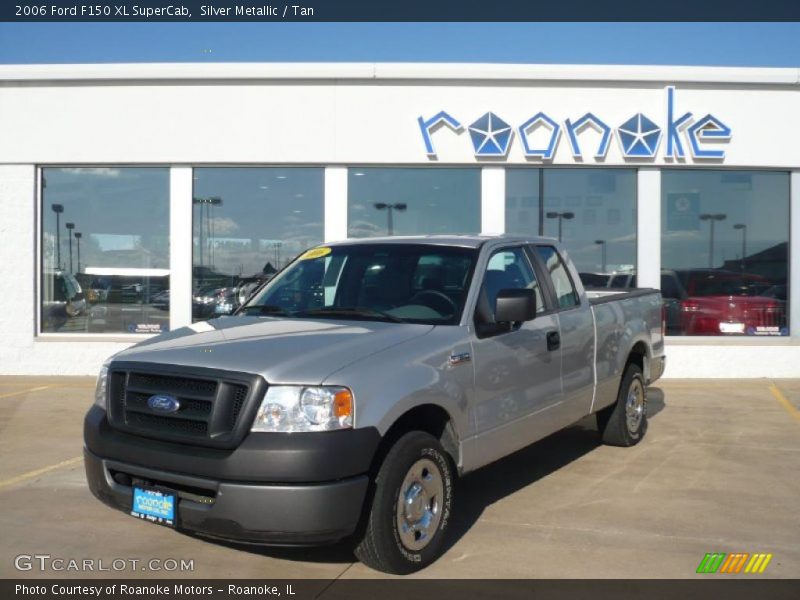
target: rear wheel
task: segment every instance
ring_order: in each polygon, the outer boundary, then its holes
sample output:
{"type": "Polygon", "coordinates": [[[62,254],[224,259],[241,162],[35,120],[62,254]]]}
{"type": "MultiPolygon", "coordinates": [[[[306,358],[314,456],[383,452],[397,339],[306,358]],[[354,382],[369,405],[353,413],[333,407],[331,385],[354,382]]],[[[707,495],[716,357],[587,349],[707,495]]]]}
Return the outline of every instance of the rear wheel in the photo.
{"type": "Polygon", "coordinates": [[[429,434],[417,431],[404,434],[389,451],[375,479],[375,492],[363,537],[355,549],[356,556],[366,565],[380,571],[396,574],[407,574],[421,569],[435,561],[440,555],[452,508],[453,490],[453,469],[450,460],[438,440],[429,434]]]}
{"type": "Polygon", "coordinates": [[[641,368],[635,364],[629,364],[625,370],[616,403],[598,412],[596,417],[598,426],[603,442],[609,445],[620,446],[632,446],[639,442],[645,434],[647,427],[647,401],[646,388],[641,368]]]}

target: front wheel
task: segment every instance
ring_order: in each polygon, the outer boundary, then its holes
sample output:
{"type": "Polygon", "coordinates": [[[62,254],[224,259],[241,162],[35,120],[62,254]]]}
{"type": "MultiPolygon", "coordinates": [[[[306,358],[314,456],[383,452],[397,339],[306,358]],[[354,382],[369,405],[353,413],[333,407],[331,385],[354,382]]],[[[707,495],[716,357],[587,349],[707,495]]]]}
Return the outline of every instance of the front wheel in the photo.
{"type": "Polygon", "coordinates": [[[629,364],[624,372],[617,400],[614,404],[602,410],[597,413],[597,424],[604,443],[616,446],[633,446],[641,440],[647,430],[646,388],[641,368],[635,364],[629,364]]]}
{"type": "Polygon", "coordinates": [[[355,550],[356,556],[366,565],[383,572],[395,574],[407,574],[423,568],[435,561],[441,553],[452,508],[454,474],[451,462],[438,440],[429,434],[416,431],[403,435],[389,451],[375,479],[375,492],[363,537],[355,550]]]}

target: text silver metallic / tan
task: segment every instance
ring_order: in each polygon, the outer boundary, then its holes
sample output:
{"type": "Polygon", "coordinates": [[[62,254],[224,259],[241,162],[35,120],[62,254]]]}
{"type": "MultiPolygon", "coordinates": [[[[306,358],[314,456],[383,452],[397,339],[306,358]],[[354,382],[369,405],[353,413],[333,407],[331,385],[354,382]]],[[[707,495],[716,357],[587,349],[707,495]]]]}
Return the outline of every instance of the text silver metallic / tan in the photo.
{"type": "Polygon", "coordinates": [[[503,236],[419,236],[351,240],[323,245],[303,253],[250,298],[235,316],[201,322],[149,339],[114,356],[100,374],[95,404],[85,419],[85,463],[90,489],[103,502],[139,517],[212,537],[275,545],[321,544],[349,538],[362,562],[385,572],[410,573],[431,563],[441,554],[453,506],[454,480],[595,413],[600,437],[607,443],[626,447],[640,442],[647,428],[647,386],[661,376],[665,366],[662,298],[657,290],[585,290],[564,246],[552,239],[503,236]],[[153,505],[166,513],[148,512],[153,505]]]}

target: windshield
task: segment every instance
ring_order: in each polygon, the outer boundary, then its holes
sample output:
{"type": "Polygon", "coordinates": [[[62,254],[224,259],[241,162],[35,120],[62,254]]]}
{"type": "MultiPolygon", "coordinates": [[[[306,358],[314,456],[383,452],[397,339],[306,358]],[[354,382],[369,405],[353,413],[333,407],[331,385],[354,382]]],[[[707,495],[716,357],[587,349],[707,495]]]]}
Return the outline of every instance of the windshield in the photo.
{"type": "Polygon", "coordinates": [[[238,314],[269,316],[391,321],[440,325],[455,325],[460,321],[477,253],[476,249],[419,244],[357,244],[315,248],[304,253],[272,280],[240,310],[238,314]]]}

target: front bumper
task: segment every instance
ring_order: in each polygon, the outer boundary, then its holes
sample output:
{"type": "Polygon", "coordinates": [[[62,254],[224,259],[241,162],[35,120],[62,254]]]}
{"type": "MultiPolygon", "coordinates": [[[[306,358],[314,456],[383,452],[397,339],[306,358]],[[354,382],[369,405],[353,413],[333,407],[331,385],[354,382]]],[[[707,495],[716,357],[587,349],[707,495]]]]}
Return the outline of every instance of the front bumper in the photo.
{"type": "Polygon", "coordinates": [[[657,357],[653,357],[650,361],[650,375],[648,385],[654,382],[660,378],[663,374],[665,370],[666,364],[666,355],[662,355],[657,357]]]}
{"type": "Polygon", "coordinates": [[[85,448],[84,459],[87,479],[91,492],[105,504],[128,513],[132,505],[132,486],[119,483],[115,478],[139,481],[177,491],[177,529],[223,539],[271,545],[315,545],[335,542],[352,534],[357,527],[369,482],[368,477],[363,475],[325,484],[299,485],[266,485],[223,482],[160,471],[100,458],[85,448]]]}
{"type": "Polygon", "coordinates": [[[104,410],[94,406],[86,416],[84,427],[84,458],[87,480],[92,493],[107,505],[125,512],[131,512],[133,483],[154,486],[175,491],[177,495],[177,529],[224,539],[274,545],[316,545],[334,542],[352,534],[358,525],[369,483],[368,471],[380,438],[375,428],[305,434],[251,434],[234,450],[199,448],[136,436],[115,430],[109,424],[104,410]]]}

